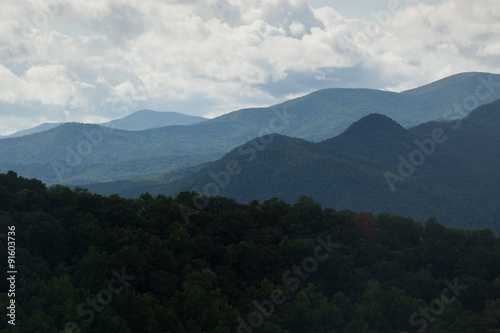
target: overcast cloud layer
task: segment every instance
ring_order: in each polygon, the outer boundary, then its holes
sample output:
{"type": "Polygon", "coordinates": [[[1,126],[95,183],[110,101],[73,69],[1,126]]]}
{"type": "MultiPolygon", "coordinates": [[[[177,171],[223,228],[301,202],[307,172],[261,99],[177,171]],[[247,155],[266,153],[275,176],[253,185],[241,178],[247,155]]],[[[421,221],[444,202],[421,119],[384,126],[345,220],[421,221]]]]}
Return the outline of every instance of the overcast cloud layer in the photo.
{"type": "Polygon", "coordinates": [[[441,3],[409,0],[381,2],[379,9],[367,9],[369,19],[344,18],[334,7],[313,8],[307,0],[57,0],[3,0],[0,16],[0,136],[45,122],[73,121],[86,122],[101,122],[121,117],[144,108],[212,117],[244,107],[270,105],[323,88],[334,87],[362,87],[400,91],[427,83],[452,74],[467,71],[500,72],[500,0],[445,0],[441,3]]]}

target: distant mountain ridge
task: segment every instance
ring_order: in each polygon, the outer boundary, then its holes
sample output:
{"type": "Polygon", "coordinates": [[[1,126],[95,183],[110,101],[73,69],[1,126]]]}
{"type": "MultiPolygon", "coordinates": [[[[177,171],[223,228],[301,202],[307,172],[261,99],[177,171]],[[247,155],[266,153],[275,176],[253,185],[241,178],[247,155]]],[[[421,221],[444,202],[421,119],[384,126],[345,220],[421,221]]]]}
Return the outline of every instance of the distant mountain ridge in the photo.
{"type": "Polygon", "coordinates": [[[487,73],[473,72],[457,74],[437,81],[421,87],[399,93],[368,89],[357,89],[333,88],[320,90],[307,95],[266,108],[245,109],[229,113],[211,120],[209,124],[222,123],[245,124],[246,132],[253,126],[253,132],[259,133],[262,129],[269,128],[276,110],[285,110],[289,117],[288,122],[284,128],[275,132],[284,135],[301,138],[316,142],[330,138],[339,134],[354,122],[371,113],[377,113],[385,115],[396,121],[404,127],[411,127],[431,120],[463,118],[475,107],[492,102],[500,98],[500,75],[487,73]],[[471,100],[478,103],[467,110],[463,106],[471,100]],[[479,86],[482,94],[480,99],[475,97],[479,86]],[[461,110],[454,111],[454,105],[460,105],[461,110]]]}
{"type": "Polygon", "coordinates": [[[202,122],[207,120],[206,118],[195,116],[191,116],[175,112],[161,112],[149,110],[141,110],[125,117],[108,122],[100,125],[112,128],[125,130],[136,131],[150,129],[167,126],[182,125],[190,125],[202,122]]]}
{"type": "MultiPolygon", "coordinates": [[[[175,112],[164,112],[149,110],[140,110],[122,118],[116,119],[99,125],[115,129],[127,130],[132,131],[137,131],[167,126],[184,125],[191,125],[208,120],[206,118],[195,116],[191,116],[175,112]]],[[[0,136],[0,138],[9,138],[20,137],[46,131],[66,123],[44,123],[35,127],[17,132],[7,136],[0,136]]]]}
{"type": "MultiPolygon", "coordinates": [[[[150,177],[155,171],[157,175],[170,170],[159,166],[142,174],[139,160],[184,155],[180,160],[192,162],[183,166],[207,161],[217,155],[225,153],[255,138],[272,132],[292,137],[318,142],[331,138],[341,133],[358,120],[372,113],[386,115],[406,128],[437,119],[461,118],[467,115],[469,104],[485,104],[500,98],[500,89],[495,88],[500,84],[500,75],[484,73],[462,73],[435,82],[423,87],[400,93],[363,89],[326,89],[269,107],[239,110],[191,125],[168,126],[138,131],[112,130],[102,126],[84,124],[68,123],[44,132],[17,138],[5,138],[0,141],[0,172],[19,169],[26,170],[19,175],[38,178],[49,184],[60,183],[71,184],[77,179],[83,183],[121,179],[130,174],[126,170],[135,169],[134,177],[150,177]],[[102,164],[119,166],[113,173],[94,173],[97,177],[87,177],[89,169],[95,170],[102,164]],[[97,145],[93,145],[85,133],[100,132],[104,139],[97,145]],[[58,177],[54,165],[65,170],[62,178],[58,177]],[[454,105],[461,105],[462,111],[456,112],[454,105]],[[71,161],[76,159],[78,167],[71,167],[71,161]],[[131,162],[131,167],[125,168],[123,162],[131,162]],[[208,158],[204,161],[200,156],[208,158]]],[[[172,167],[182,167],[181,163],[171,163],[172,167]]]]}
{"type": "Polygon", "coordinates": [[[7,136],[1,137],[0,138],[10,138],[21,137],[27,135],[29,135],[46,131],[61,125],[64,123],[44,123],[29,129],[19,131],[7,136]]]}

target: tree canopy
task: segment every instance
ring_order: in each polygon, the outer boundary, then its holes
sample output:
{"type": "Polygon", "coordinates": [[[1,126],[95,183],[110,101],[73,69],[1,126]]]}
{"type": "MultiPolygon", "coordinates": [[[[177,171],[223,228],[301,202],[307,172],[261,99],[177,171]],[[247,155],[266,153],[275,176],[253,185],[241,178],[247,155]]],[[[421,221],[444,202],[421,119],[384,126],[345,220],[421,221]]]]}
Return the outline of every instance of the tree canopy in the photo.
{"type": "MultiPolygon", "coordinates": [[[[194,210],[186,223],[180,206],[191,206],[198,193],[182,191],[176,198],[144,194],[138,199],[125,199],[115,195],[104,197],[80,188],[74,190],[61,186],[47,187],[37,179],[25,179],[10,171],[0,175],[0,233],[6,233],[8,226],[16,226],[17,293],[16,327],[9,325],[5,314],[0,317],[0,332],[168,332],[172,333],[233,332],[327,333],[340,332],[415,332],[421,328],[429,332],[500,332],[500,239],[490,230],[467,231],[445,227],[433,218],[422,224],[411,219],[384,213],[373,216],[367,212],[338,211],[323,208],[305,195],[291,205],[277,198],[244,204],[222,197],[200,198],[209,202],[200,210],[194,210]]],[[[9,300],[7,279],[1,279],[0,307],[6,309],[9,300]]],[[[0,267],[7,272],[5,256],[0,267]]]]}

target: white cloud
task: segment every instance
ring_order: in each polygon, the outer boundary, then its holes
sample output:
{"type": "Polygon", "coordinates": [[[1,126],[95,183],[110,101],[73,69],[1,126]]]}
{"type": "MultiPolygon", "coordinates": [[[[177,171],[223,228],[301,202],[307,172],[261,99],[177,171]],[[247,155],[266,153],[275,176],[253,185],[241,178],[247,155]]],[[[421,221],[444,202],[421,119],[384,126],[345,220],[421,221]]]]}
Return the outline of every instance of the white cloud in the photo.
{"type": "MultiPolygon", "coordinates": [[[[476,70],[500,72],[500,3],[496,0],[483,0],[480,6],[468,0],[445,0],[442,4],[432,5],[417,1],[400,1],[396,11],[382,6],[378,10],[366,9],[372,21],[345,18],[332,7],[310,8],[306,0],[193,0],[187,1],[167,0],[52,0],[52,7],[44,9],[34,0],[4,0],[0,17],[0,101],[1,105],[23,106],[19,112],[19,119],[31,118],[34,126],[41,119],[52,121],[85,121],[115,118],[142,108],[152,108],[204,115],[216,115],[243,107],[274,104],[290,96],[295,96],[326,87],[365,87],[399,90],[427,83],[441,77],[463,71],[476,70]],[[36,107],[39,117],[33,117],[31,110],[36,107]]],[[[12,129],[18,129],[8,112],[0,109],[0,122],[9,122],[12,129]]]]}
{"type": "Polygon", "coordinates": [[[0,64],[0,77],[2,78],[0,81],[0,101],[1,101],[13,104],[18,102],[18,96],[23,90],[24,85],[22,81],[9,70],[0,64]]]}
{"type": "Polygon", "coordinates": [[[25,80],[26,92],[25,90],[26,96],[29,96],[30,100],[39,102],[46,105],[65,105],[69,104],[71,99],[75,94],[76,90],[68,76],[64,67],[60,65],[49,65],[47,66],[34,66],[28,69],[25,80]]]}
{"type": "Polygon", "coordinates": [[[302,23],[295,21],[290,24],[289,28],[291,32],[291,33],[294,37],[298,37],[302,35],[303,34],[305,30],[305,26],[302,23]]]}

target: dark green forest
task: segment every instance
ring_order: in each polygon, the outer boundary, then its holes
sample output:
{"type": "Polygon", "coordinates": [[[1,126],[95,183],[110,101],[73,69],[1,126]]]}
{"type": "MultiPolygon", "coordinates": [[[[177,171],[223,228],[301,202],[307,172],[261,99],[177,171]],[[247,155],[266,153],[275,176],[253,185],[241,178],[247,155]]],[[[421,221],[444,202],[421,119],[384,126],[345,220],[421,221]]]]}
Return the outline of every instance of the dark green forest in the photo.
{"type": "Polygon", "coordinates": [[[145,194],[136,199],[96,195],[83,188],[72,189],[58,185],[48,189],[40,180],[23,178],[12,172],[0,175],[0,225],[3,271],[7,273],[7,233],[14,225],[16,248],[15,326],[8,324],[9,280],[1,279],[0,305],[4,312],[0,318],[0,332],[168,332],[172,333],[233,332],[302,333],[472,332],[500,333],[500,239],[489,229],[467,231],[445,227],[433,218],[422,222],[385,213],[373,216],[368,212],[326,209],[304,195],[291,205],[277,198],[243,204],[224,197],[200,197],[194,192],[181,192],[175,198],[145,194]]]}

